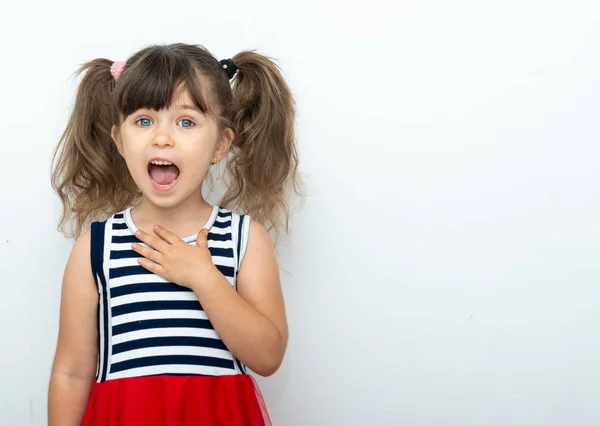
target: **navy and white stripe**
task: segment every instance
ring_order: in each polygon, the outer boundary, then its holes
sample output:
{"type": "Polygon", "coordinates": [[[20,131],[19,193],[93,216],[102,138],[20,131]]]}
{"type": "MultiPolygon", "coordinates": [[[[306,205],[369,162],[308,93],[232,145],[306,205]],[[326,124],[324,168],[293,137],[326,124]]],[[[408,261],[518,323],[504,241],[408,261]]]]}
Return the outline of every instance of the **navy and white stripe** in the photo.
{"type": "MultiPolygon", "coordinates": [[[[98,382],[119,378],[166,374],[221,375],[246,373],[246,367],[234,357],[221,340],[207,317],[194,293],[190,290],[167,281],[143,268],[137,262],[138,254],[131,249],[131,243],[140,241],[134,235],[137,228],[131,219],[130,208],[114,215],[104,222],[94,222],[91,227],[91,255],[92,267],[99,293],[98,316],[98,382]]],[[[209,229],[208,245],[214,263],[232,286],[236,287],[236,275],[245,252],[248,235],[249,218],[215,206],[205,227],[209,229]]],[[[190,244],[196,244],[195,235],[183,239],[190,244]]]]}

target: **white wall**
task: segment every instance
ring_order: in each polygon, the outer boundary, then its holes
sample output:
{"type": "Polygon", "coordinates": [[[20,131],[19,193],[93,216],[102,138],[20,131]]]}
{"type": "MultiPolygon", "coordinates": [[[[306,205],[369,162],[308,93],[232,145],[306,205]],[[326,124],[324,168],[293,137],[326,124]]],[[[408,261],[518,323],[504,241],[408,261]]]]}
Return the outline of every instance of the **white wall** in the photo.
{"type": "Polygon", "coordinates": [[[297,95],[299,148],[310,195],[294,222],[295,232],[280,257],[291,330],[290,346],[283,368],[273,377],[261,382],[275,425],[570,426],[600,425],[600,331],[600,170],[599,125],[600,103],[600,4],[596,1],[455,1],[281,2],[273,0],[213,2],[155,1],[124,3],[112,0],[101,2],[13,2],[1,11],[0,130],[2,156],[0,214],[0,426],[45,425],[47,383],[56,339],[60,281],[71,244],[54,230],[60,207],[49,185],[49,155],[64,126],[74,93],[72,74],[80,62],[96,57],[122,59],[147,43],[201,42],[223,59],[244,48],[256,48],[278,59],[297,95]]]}

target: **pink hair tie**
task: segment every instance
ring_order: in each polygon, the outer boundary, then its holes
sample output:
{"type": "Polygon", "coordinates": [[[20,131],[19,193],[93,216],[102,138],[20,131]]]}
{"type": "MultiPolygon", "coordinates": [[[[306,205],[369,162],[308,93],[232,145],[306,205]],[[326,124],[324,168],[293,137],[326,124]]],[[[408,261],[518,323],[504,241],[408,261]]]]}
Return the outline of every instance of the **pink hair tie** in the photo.
{"type": "Polygon", "coordinates": [[[125,67],[126,63],[126,61],[115,61],[111,66],[110,71],[115,80],[117,80],[125,67]]]}

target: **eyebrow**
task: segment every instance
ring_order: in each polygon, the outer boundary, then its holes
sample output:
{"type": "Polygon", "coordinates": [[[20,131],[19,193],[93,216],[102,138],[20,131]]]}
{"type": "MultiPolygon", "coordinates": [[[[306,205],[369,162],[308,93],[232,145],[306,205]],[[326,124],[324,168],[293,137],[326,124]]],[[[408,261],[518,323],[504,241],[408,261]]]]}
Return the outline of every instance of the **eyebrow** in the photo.
{"type": "Polygon", "coordinates": [[[184,104],[186,105],[178,105],[177,108],[187,110],[195,110],[193,111],[202,112],[196,106],[190,105],[184,104]]]}

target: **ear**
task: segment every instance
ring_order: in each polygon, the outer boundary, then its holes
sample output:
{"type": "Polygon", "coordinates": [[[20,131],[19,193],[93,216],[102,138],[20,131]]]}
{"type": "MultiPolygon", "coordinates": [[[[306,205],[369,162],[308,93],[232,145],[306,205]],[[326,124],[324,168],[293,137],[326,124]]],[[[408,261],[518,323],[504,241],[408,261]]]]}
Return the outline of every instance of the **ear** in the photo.
{"type": "Polygon", "coordinates": [[[123,155],[123,147],[119,137],[118,129],[117,127],[113,125],[111,129],[111,136],[120,154],[123,155]]]}
{"type": "Polygon", "coordinates": [[[215,156],[218,162],[220,160],[226,155],[230,148],[234,138],[234,133],[231,128],[227,128],[221,132],[221,136],[215,148],[214,158],[215,156]]]}

